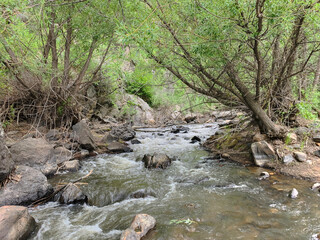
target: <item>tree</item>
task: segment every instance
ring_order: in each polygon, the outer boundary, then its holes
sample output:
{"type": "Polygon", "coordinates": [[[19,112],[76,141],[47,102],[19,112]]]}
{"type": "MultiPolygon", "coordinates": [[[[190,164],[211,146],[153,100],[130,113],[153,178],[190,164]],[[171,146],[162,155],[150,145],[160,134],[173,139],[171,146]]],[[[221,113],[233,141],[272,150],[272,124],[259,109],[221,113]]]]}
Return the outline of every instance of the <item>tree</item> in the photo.
{"type": "Polygon", "coordinates": [[[1,3],[0,10],[2,17],[0,24],[2,31],[0,35],[0,61],[2,65],[1,69],[11,76],[7,81],[11,91],[2,102],[2,115],[6,114],[12,106],[21,118],[32,118],[38,125],[41,121],[50,126],[72,123],[73,119],[79,118],[82,93],[97,79],[110,47],[114,30],[115,6],[115,1],[102,1],[95,0],[65,1],[61,0],[49,1],[24,1],[6,0],[1,3]]]}
{"type": "Polygon", "coordinates": [[[294,112],[294,95],[302,73],[307,80],[314,76],[317,60],[315,53],[319,52],[319,1],[312,0],[306,1],[289,0],[285,1],[269,1],[261,0],[251,1],[243,0],[211,1],[207,1],[141,0],[127,6],[129,10],[134,8],[146,13],[138,20],[132,22],[132,27],[126,30],[125,40],[132,40],[145,50],[153,60],[168,70],[185,84],[197,92],[211,97],[228,106],[245,108],[250,110],[259,124],[261,130],[275,137],[281,137],[285,131],[283,125],[294,112]]]}

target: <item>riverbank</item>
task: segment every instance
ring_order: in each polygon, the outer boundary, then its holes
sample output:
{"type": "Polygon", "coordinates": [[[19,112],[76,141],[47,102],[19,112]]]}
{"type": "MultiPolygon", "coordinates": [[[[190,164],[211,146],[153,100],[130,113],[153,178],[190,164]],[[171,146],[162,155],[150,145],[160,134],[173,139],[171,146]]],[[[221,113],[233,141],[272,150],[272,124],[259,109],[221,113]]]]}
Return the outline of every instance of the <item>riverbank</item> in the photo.
{"type": "Polygon", "coordinates": [[[314,122],[303,121],[303,125],[296,128],[290,128],[284,139],[270,139],[266,134],[261,134],[257,125],[244,117],[225,122],[221,122],[219,130],[202,145],[215,154],[222,156],[223,158],[231,160],[247,166],[253,166],[262,167],[270,170],[275,173],[289,176],[314,182],[320,181],[320,141],[319,137],[320,129],[314,122]]]}

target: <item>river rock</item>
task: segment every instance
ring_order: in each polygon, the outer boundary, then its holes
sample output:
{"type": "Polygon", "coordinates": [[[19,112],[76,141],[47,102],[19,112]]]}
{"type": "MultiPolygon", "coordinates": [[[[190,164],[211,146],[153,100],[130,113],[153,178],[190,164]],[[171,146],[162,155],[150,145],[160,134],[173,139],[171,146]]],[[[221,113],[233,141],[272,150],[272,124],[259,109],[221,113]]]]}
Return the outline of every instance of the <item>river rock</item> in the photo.
{"type": "Polygon", "coordinates": [[[305,162],[307,159],[307,155],[305,153],[301,152],[295,152],[293,153],[296,160],[300,162],[305,162]]]}
{"type": "Polygon", "coordinates": [[[55,129],[51,129],[51,131],[50,129],[46,135],[45,135],[47,140],[50,141],[57,141],[63,137],[63,132],[62,134],[59,130],[55,129]]]}
{"type": "Polygon", "coordinates": [[[264,166],[268,163],[273,161],[277,159],[277,157],[273,148],[271,145],[264,141],[260,141],[262,142],[258,142],[252,143],[251,148],[255,164],[260,167],[264,166]]]}
{"type": "Polygon", "coordinates": [[[289,164],[293,162],[294,162],[295,158],[290,154],[289,155],[285,155],[283,158],[283,163],[285,164],[289,164]]]}
{"type": "Polygon", "coordinates": [[[52,145],[48,143],[45,139],[39,138],[27,138],[12,145],[10,149],[14,163],[18,165],[24,165],[37,168],[41,168],[47,164],[59,164],[72,158],[72,152],[63,147],[59,147],[54,149],[52,145]]]}
{"type": "Polygon", "coordinates": [[[253,137],[253,142],[259,142],[267,140],[268,138],[266,134],[256,133],[253,137]]]}
{"type": "Polygon", "coordinates": [[[0,183],[7,178],[10,173],[13,169],[14,165],[14,163],[11,158],[11,155],[6,145],[5,141],[5,137],[4,132],[2,127],[2,123],[0,121],[0,183]]]}
{"type": "Polygon", "coordinates": [[[142,142],[137,139],[133,139],[132,141],[131,139],[131,144],[142,144],[140,143],[142,142]]]}
{"type": "Polygon", "coordinates": [[[259,180],[264,180],[270,177],[270,174],[267,172],[261,172],[260,175],[259,180]]]}
{"type": "Polygon", "coordinates": [[[320,158],[320,150],[317,150],[313,152],[314,155],[320,158]]]}
{"type": "Polygon", "coordinates": [[[142,160],[143,161],[146,168],[160,168],[164,169],[168,167],[171,164],[172,160],[165,154],[154,154],[153,156],[148,154],[145,154],[142,160]]]}
{"type": "Polygon", "coordinates": [[[59,202],[63,204],[76,204],[76,203],[80,204],[87,203],[88,199],[88,198],[81,190],[81,189],[74,184],[73,183],[69,183],[58,195],[55,199],[58,199],[59,202]]]}
{"type": "Polygon", "coordinates": [[[185,122],[189,123],[194,122],[197,118],[197,116],[195,116],[189,115],[191,116],[186,116],[184,119],[185,122]]]}
{"type": "Polygon", "coordinates": [[[147,214],[140,214],[136,215],[130,227],[123,232],[120,238],[120,240],[139,240],[147,234],[150,230],[154,228],[156,224],[156,219],[151,216],[147,214]]]}
{"type": "Polygon", "coordinates": [[[190,130],[189,129],[188,127],[180,126],[173,126],[171,129],[171,133],[176,133],[174,134],[179,133],[186,133],[190,130]]]}
{"type": "Polygon", "coordinates": [[[119,140],[128,141],[134,138],[136,134],[135,132],[130,125],[124,124],[123,125],[115,126],[113,126],[110,132],[110,136],[114,138],[117,142],[119,140]]]}
{"type": "Polygon", "coordinates": [[[112,153],[119,153],[132,152],[133,150],[125,144],[123,143],[115,142],[111,142],[113,143],[108,144],[107,149],[112,153]]]}
{"type": "Polygon", "coordinates": [[[298,193],[297,189],[294,188],[290,191],[289,196],[290,198],[294,199],[298,197],[298,193]]]}
{"type": "Polygon", "coordinates": [[[314,190],[319,190],[320,188],[320,183],[314,183],[311,188],[311,190],[316,191],[314,190]]]}
{"type": "Polygon", "coordinates": [[[73,129],[72,138],[73,140],[79,143],[81,148],[91,151],[95,149],[96,147],[94,140],[94,138],[87,124],[86,124],[85,120],[82,120],[76,124],[71,128],[73,129]]]}
{"type": "Polygon", "coordinates": [[[295,133],[301,137],[302,137],[306,136],[309,132],[310,130],[306,127],[298,127],[295,132],[295,133]]]}
{"type": "Polygon", "coordinates": [[[79,170],[80,168],[80,164],[79,160],[74,160],[70,161],[67,161],[63,163],[62,164],[60,168],[60,170],[65,171],[75,172],[79,170]]]}
{"type": "Polygon", "coordinates": [[[53,190],[51,185],[47,181],[47,179],[44,174],[40,171],[36,169],[26,166],[19,165],[17,166],[11,181],[2,188],[0,190],[0,206],[9,205],[27,205],[33,202],[50,194],[53,190]]]}
{"type": "Polygon", "coordinates": [[[199,137],[195,136],[191,138],[191,143],[201,142],[201,139],[199,137]]]}
{"type": "Polygon", "coordinates": [[[48,163],[46,164],[40,168],[41,172],[47,177],[50,177],[56,174],[58,170],[58,165],[55,163],[52,164],[48,163]]]}
{"type": "Polygon", "coordinates": [[[27,239],[34,230],[36,226],[35,220],[29,213],[27,207],[17,206],[4,206],[0,208],[0,240],[14,240],[27,239]]]}

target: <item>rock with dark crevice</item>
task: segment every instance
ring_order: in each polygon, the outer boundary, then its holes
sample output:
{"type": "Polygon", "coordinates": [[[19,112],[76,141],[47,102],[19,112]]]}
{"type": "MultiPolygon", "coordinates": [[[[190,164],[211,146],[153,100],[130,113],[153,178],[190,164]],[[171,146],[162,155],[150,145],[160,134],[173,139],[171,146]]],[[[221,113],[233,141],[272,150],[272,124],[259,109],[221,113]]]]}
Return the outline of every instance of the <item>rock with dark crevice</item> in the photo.
{"type": "Polygon", "coordinates": [[[153,229],[156,225],[156,219],[151,216],[147,214],[140,214],[136,215],[132,222],[130,227],[123,232],[120,238],[120,240],[139,240],[145,236],[146,236],[149,231],[153,229]]]}
{"type": "Polygon", "coordinates": [[[201,142],[201,139],[197,136],[195,136],[191,138],[191,143],[201,142]]]}
{"type": "Polygon", "coordinates": [[[131,144],[142,144],[140,143],[142,142],[137,139],[133,139],[132,141],[131,139],[131,144]]]}

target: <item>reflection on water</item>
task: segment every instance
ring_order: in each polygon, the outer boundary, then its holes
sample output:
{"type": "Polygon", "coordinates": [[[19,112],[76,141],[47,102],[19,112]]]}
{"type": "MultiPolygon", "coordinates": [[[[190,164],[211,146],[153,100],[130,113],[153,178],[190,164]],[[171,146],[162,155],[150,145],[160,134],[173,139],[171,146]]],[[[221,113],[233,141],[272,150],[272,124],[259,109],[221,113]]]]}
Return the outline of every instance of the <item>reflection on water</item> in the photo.
{"type": "Polygon", "coordinates": [[[88,205],[60,205],[56,203],[49,203],[30,211],[38,223],[38,228],[30,239],[118,239],[122,231],[129,226],[134,216],[139,213],[146,213],[155,217],[157,221],[157,228],[147,236],[147,240],[191,239],[312,239],[312,235],[320,232],[320,221],[319,196],[315,193],[308,189],[310,183],[276,175],[265,181],[258,181],[258,168],[248,168],[217,159],[208,158],[209,153],[201,149],[198,143],[191,145],[190,140],[195,134],[203,140],[213,134],[216,130],[216,125],[193,125],[188,133],[174,134],[167,131],[160,134],[156,132],[138,132],[137,137],[143,144],[131,145],[135,152],[117,155],[102,155],[84,161],[81,171],[56,177],[51,180],[53,184],[60,181],[66,182],[71,179],[75,179],[86,174],[93,168],[93,174],[85,181],[89,184],[80,186],[90,199],[88,205]],[[147,153],[152,154],[156,152],[160,152],[176,159],[167,170],[146,170],[140,160],[147,153]],[[299,190],[299,197],[294,200],[287,198],[288,191],[294,187],[299,190]]]}

